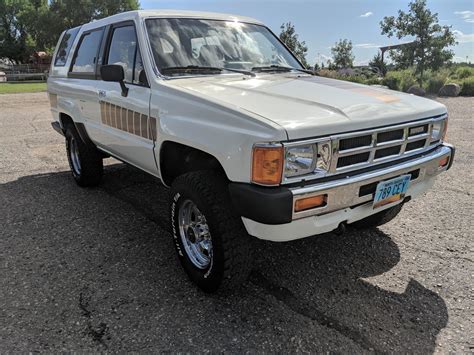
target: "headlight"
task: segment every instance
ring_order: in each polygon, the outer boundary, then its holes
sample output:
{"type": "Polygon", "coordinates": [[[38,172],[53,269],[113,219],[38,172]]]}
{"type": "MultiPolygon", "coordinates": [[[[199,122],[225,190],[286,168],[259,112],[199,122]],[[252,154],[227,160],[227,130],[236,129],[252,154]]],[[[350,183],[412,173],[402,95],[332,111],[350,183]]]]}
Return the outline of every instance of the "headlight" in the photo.
{"type": "Polygon", "coordinates": [[[443,120],[441,120],[434,123],[433,124],[433,125],[431,136],[432,141],[443,140],[445,139],[445,137],[447,129],[447,119],[443,120]]]}
{"type": "Polygon", "coordinates": [[[299,146],[287,147],[285,153],[285,176],[290,177],[304,175],[310,173],[316,169],[317,144],[308,144],[299,146]]]}
{"type": "Polygon", "coordinates": [[[287,146],[285,149],[285,165],[284,174],[285,178],[300,176],[312,173],[321,174],[325,174],[329,171],[331,164],[331,140],[325,140],[315,143],[311,143],[292,146],[287,146]]]}

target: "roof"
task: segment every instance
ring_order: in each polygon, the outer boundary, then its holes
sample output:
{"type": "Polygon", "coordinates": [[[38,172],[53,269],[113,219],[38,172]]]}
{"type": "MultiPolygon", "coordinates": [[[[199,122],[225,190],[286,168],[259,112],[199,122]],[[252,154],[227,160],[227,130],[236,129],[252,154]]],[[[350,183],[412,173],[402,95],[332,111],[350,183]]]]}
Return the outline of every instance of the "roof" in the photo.
{"type": "Polygon", "coordinates": [[[102,25],[106,25],[113,22],[142,18],[151,18],[155,17],[164,18],[192,18],[232,21],[252,23],[261,25],[263,23],[255,19],[249,17],[229,14],[208,12],[177,10],[162,9],[162,10],[156,9],[158,10],[140,10],[124,12],[102,19],[85,24],[83,29],[87,29],[102,25]]]}

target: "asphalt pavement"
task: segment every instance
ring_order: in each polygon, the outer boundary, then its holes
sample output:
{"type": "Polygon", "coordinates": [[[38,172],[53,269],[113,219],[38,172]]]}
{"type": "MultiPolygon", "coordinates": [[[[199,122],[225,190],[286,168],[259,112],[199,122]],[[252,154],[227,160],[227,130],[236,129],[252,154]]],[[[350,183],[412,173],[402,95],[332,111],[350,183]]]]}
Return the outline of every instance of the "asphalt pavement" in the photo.
{"type": "Polygon", "coordinates": [[[106,351],[173,352],[333,352],[472,353],[474,349],[473,216],[474,98],[438,99],[448,106],[450,114],[448,141],[457,146],[454,168],[438,178],[434,187],[422,197],[409,202],[395,220],[379,228],[361,232],[352,230],[341,236],[329,234],[287,243],[254,241],[255,266],[249,280],[241,289],[226,295],[208,295],[198,290],[188,281],[175,256],[167,219],[167,191],[155,178],[112,159],[108,159],[103,182],[98,188],[81,189],[75,184],[68,169],[63,138],[50,128],[49,102],[45,93],[0,95],[0,352],[106,351]]]}

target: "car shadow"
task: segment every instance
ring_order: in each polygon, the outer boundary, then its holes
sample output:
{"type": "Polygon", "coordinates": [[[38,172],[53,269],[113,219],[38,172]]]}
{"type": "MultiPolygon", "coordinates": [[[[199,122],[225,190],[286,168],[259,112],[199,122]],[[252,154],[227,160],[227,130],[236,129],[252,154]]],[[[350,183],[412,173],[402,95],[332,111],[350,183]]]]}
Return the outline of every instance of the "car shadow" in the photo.
{"type": "MultiPolygon", "coordinates": [[[[4,306],[12,305],[19,296],[20,285],[29,284],[34,291],[23,291],[22,296],[32,298],[52,294],[56,308],[62,309],[59,317],[52,316],[48,324],[61,325],[77,317],[80,330],[97,349],[124,350],[150,349],[192,351],[202,351],[204,343],[210,350],[255,351],[269,350],[292,351],[360,351],[425,353],[434,352],[437,334],[447,325],[448,314],[445,302],[439,295],[412,279],[407,282],[392,271],[400,261],[400,250],[390,236],[378,229],[363,231],[350,230],[342,236],[329,234],[287,243],[254,242],[255,266],[248,283],[231,295],[206,295],[194,288],[183,275],[177,262],[168,230],[167,191],[155,178],[123,164],[107,165],[103,183],[98,188],[82,189],[76,187],[69,173],[63,172],[28,176],[0,185],[4,227],[2,232],[0,257],[7,259],[4,277],[11,289],[0,294],[5,297],[4,306]],[[384,286],[377,286],[378,277],[383,274],[384,286]],[[273,341],[274,347],[264,347],[264,340],[273,341]]],[[[50,301],[39,305],[25,332],[44,326],[53,306],[50,301]]],[[[48,336],[48,344],[64,342],[64,334],[48,336]]],[[[77,330],[64,329],[73,338],[77,330]]],[[[39,350],[52,349],[40,346],[39,350]]]]}

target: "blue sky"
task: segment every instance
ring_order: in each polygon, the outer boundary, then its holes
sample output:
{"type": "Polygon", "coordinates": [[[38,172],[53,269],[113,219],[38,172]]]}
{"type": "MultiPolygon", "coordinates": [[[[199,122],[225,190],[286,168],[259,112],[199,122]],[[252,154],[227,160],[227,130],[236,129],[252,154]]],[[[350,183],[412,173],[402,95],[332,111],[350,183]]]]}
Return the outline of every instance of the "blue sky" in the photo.
{"type": "MultiPolygon", "coordinates": [[[[400,43],[397,38],[390,38],[380,35],[379,21],[385,16],[396,15],[399,9],[407,11],[409,0],[266,0],[173,0],[141,0],[141,8],[146,9],[161,9],[159,8],[222,12],[253,17],[267,24],[277,35],[280,31],[280,25],[284,22],[291,21],[295,26],[301,40],[306,41],[309,49],[307,58],[309,63],[313,64],[317,61],[326,60],[330,55],[330,47],[341,38],[346,38],[352,40],[354,46],[355,64],[366,64],[378,51],[377,46],[400,43]]],[[[453,48],[455,52],[455,61],[465,61],[469,55],[469,61],[474,62],[474,0],[428,0],[428,7],[439,15],[440,25],[451,25],[456,34],[459,44],[453,48]]]]}

